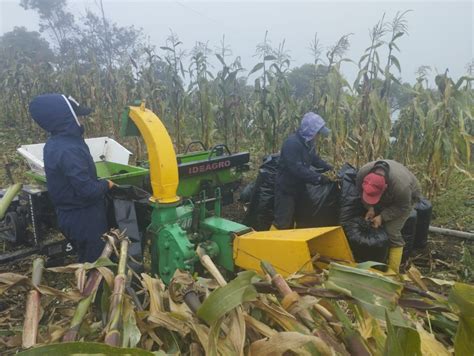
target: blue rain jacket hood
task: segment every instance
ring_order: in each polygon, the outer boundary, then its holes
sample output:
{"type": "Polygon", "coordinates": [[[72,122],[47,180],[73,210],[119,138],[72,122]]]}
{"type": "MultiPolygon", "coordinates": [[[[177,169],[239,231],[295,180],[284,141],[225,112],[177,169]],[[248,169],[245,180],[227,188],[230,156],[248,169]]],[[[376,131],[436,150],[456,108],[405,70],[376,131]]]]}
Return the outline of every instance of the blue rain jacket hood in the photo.
{"type": "Polygon", "coordinates": [[[317,133],[321,131],[322,134],[327,135],[329,131],[326,126],[326,124],[323,118],[313,112],[307,112],[303,117],[300,126],[298,130],[299,135],[307,142],[313,140],[317,133]]]}
{"type": "Polygon", "coordinates": [[[61,135],[82,136],[84,132],[84,128],[80,124],[76,117],[72,107],[66,97],[66,96],[59,94],[44,94],[36,97],[32,100],[29,106],[30,113],[34,121],[42,128],[53,135],[61,135]]]}
{"type": "MultiPolygon", "coordinates": [[[[88,147],[83,138],[83,129],[77,121],[73,110],[65,96],[58,94],[46,94],[34,98],[29,105],[31,115],[36,122],[45,130],[52,134],[43,148],[43,157],[49,197],[57,210],[68,211],[90,207],[96,204],[103,204],[108,185],[107,181],[98,179],[95,164],[88,147]]],[[[77,224],[91,224],[91,221],[77,221],[77,224]]]]}

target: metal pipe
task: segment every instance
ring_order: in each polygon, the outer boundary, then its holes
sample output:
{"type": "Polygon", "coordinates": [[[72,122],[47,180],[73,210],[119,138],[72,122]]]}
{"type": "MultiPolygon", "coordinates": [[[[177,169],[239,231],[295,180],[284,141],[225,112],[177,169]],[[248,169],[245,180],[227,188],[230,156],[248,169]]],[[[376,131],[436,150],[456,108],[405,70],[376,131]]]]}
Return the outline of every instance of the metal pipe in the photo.
{"type": "Polygon", "coordinates": [[[466,239],[470,240],[474,240],[474,233],[455,230],[443,228],[441,228],[433,226],[429,226],[429,232],[445,235],[450,236],[466,239]]]}

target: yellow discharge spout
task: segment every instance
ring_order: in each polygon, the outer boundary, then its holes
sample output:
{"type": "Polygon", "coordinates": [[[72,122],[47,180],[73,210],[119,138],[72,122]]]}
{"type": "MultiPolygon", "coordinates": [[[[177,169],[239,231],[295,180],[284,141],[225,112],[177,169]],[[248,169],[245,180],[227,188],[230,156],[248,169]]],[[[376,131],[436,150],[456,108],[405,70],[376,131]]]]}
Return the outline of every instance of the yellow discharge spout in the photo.
{"type": "Polygon", "coordinates": [[[144,102],[139,106],[129,106],[129,117],[134,123],[139,130],[145,141],[147,148],[149,161],[151,184],[153,193],[153,197],[158,203],[166,204],[178,202],[180,198],[176,195],[179,182],[178,168],[175,151],[170,137],[165,127],[159,118],[151,111],[145,108],[144,102]]]}
{"type": "Polygon", "coordinates": [[[233,245],[233,255],[235,264],[244,269],[248,269],[263,273],[260,265],[261,261],[266,261],[272,264],[276,271],[286,277],[294,273],[314,271],[314,263],[322,269],[327,264],[320,261],[325,258],[353,263],[354,259],[349,245],[341,226],[328,227],[317,228],[251,232],[235,237],[233,245]]]}

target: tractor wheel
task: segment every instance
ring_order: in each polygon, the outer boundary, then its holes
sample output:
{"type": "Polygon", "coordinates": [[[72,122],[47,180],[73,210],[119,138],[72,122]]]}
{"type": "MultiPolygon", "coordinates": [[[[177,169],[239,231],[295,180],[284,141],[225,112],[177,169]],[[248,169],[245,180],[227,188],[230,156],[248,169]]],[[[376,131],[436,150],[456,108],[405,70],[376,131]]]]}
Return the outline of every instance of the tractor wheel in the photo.
{"type": "Polygon", "coordinates": [[[16,212],[10,212],[5,215],[5,226],[9,228],[8,235],[8,240],[16,244],[20,244],[26,241],[26,227],[23,221],[16,212]]]}

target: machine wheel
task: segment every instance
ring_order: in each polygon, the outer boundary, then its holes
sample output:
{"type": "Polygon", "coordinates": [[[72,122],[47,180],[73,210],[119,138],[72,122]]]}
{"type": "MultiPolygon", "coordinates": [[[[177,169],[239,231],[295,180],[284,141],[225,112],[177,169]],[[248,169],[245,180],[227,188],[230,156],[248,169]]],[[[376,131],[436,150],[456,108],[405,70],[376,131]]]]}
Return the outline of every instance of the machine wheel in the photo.
{"type": "Polygon", "coordinates": [[[10,229],[7,233],[7,239],[13,243],[19,244],[25,242],[26,238],[26,227],[23,221],[16,212],[10,212],[5,215],[4,225],[10,229]]]}

